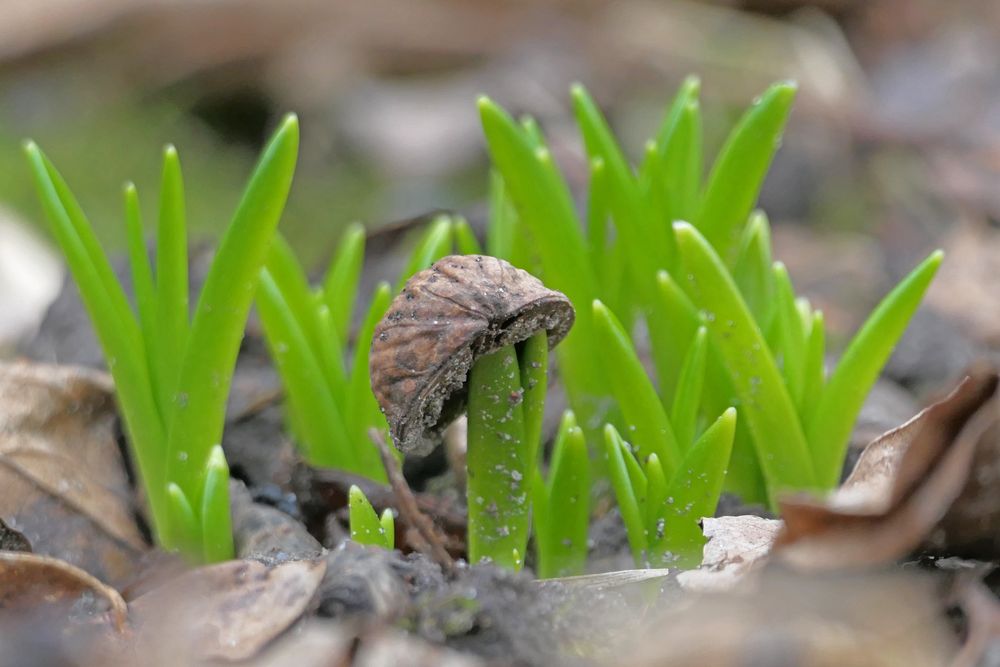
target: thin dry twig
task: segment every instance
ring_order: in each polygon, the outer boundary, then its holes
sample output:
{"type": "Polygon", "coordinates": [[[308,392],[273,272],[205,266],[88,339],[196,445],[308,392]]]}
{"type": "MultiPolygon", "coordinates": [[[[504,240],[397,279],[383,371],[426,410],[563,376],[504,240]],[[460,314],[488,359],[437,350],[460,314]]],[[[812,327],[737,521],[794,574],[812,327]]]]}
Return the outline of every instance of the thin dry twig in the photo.
{"type": "Polygon", "coordinates": [[[402,473],[398,462],[392,453],[383,435],[377,429],[371,428],[368,435],[377,446],[400,512],[409,524],[415,527],[427,546],[429,556],[449,573],[455,569],[455,562],[444,546],[445,541],[431,519],[419,509],[416,499],[402,473]]]}

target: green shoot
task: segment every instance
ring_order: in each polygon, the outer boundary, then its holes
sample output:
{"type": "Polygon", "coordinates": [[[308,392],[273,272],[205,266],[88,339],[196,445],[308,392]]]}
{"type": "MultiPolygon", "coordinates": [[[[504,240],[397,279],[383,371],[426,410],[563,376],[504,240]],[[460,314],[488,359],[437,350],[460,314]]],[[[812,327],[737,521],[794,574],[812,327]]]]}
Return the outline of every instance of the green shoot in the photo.
{"type": "Polygon", "coordinates": [[[530,507],[529,488],[534,478],[544,403],[544,383],[539,390],[537,383],[547,373],[547,340],[543,331],[517,346],[508,346],[478,359],[471,368],[468,381],[468,442],[467,446],[468,556],[472,564],[487,558],[499,566],[519,571],[522,565],[521,554],[526,553],[530,524],[530,507]]]}
{"type": "Polygon", "coordinates": [[[33,142],[26,143],[25,152],[45,212],[76,281],[113,377],[130,447],[146,492],[155,537],[164,548],[181,550],[189,559],[203,562],[232,557],[227,465],[220,444],[232,374],[256,284],[254,278],[265,260],[290,187],[298,149],[298,119],[287,116],[265,149],[217,251],[195,309],[193,321],[188,320],[187,242],[181,169],[176,151],[169,146],[164,154],[159,213],[155,277],[145,249],[138,197],[134,186],[127,185],[124,192],[127,235],[138,315],[132,310],[85,215],[60,174],[33,142]]]}
{"type": "MultiPolygon", "coordinates": [[[[668,480],[700,431],[731,404],[740,412],[726,485],[749,501],[774,503],[781,490],[828,490],[838,479],[849,433],[862,403],[926,289],[941,258],[935,254],[913,272],[877,308],[828,379],[824,365],[826,339],[822,315],[796,295],[784,267],[773,263],[767,216],[753,209],[787,121],[796,90],[794,83],[775,83],[751,105],[729,134],[704,180],[698,79],[685,80],[636,169],[629,164],[599,109],[583,88],[575,85],[570,93],[586,151],[591,180],[585,216],[576,213],[564,179],[554,167],[539,126],[530,119],[518,124],[488,99],[478,105],[494,169],[490,238],[498,241],[490,250],[515,254],[571,299],[580,315],[576,328],[558,355],[569,399],[589,438],[603,421],[612,421],[635,447],[640,473],[653,453],[668,480]],[[653,374],[649,377],[631,340],[644,328],[649,340],[653,374]],[[532,238],[531,253],[515,250],[514,238],[532,238]],[[585,308],[596,300],[611,307],[585,308]]],[[[620,484],[642,479],[626,457],[619,466],[612,452],[606,473],[620,484]]]]}
{"type": "MultiPolygon", "coordinates": [[[[260,276],[257,304],[268,347],[285,388],[287,421],[307,461],[315,465],[349,471],[383,483],[387,478],[377,450],[367,435],[371,427],[387,433],[387,426],[370,387],[368,356],[373,329],[388,309],[393,292],[385,282],[376,288],[355,339],[353,351],[348,353],[351,317],[358,299],[357,290],[364,259],[365,237],[363,226],[349,225],[319,288],[310,287],[305,271],[289,246],[279,237],[260,276]]],[[[412,274],[451,252],[453,247],[475,249],[477,242],[463,219],[444,216],[434,219],[418,240],[399,279],[400,285],[412,274]]]]}
{"type": "Polygon", "coordinates": [[[349,492],[349,513],[350,535],[351,539],[359,544],[377,546],[390,550],[394,548],[395,527],[393,514],[391,509],[386,509],[380,518],[377,514],[362,490],[357,485],[351,485],[349,492]]]}
{"type": "Polygon", "coordinates": [[[547,479],[543,479],[540,474],[535,476],[532,492],[533,522],[534,526],[537,574],[539,578],[563,577],[583,574],[585,569],[590,511],[590,462],[583,433],[576,423],[575,417],[570,410],[564,413],[554,444],[547,479]]]}
{"type": "Polygon", "coordinates": [[[605,452],[612,484],[624,522],[635,562],[638,567],[695,567],[700,562],[704,540],[699,524],[700,518],[713,515],[721,493],[735,431],[736,410],[729,407],[702,435],[690,448],[679,470],[672,477],[666,474],[656,454],[650,455],[643,464],[636,459],[631,448],[610,423],[605,428],[605,452]]]}

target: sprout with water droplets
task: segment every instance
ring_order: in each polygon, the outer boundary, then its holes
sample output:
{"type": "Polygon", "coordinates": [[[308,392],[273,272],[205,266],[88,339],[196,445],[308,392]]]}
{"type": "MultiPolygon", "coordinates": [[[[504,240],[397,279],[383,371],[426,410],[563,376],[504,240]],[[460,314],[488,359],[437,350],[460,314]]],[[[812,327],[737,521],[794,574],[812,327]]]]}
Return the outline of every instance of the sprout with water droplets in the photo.
{"type": "Polygon", "coordinates": [[[47,217],[70,266],[114,379],[127,438],[145,490],[154,534],[161,547],[180,550],[191,561],[217,561],[232,557],[233,547],[230,523],[228,467],[220,445],[230,383],[252,298],[255,276],[263,264],[290,187],[298,150],[298,123],[293,114],[286,117],[264,151],[211,264],[192,321],[189,310],[187,239],[183,184],[178,154],[172,146],[164,150],[155,265],[150,264],[144,237],[136,188],[129,183],[124,190],[128,248],[136,306],[134,312],[83,212],[60,174],[37,146],[29,142],[24,149],[47,217]]]}
{"type": "Polygon", "coordinates": [[[448,256],[411,277],[375,329],[370,358],[371,385],[389,425],[394,444],[403,452],[427,452],[439,442],[442,430],[463,411],[468,412],[467,498],[485,498],[489,504],[469,503],[468,553],[471,562],[488,559],[499,565],[519,570],[527,546],[530,508],[526,498],[528,480],[534,477],[539,448],[545,394],[548,350],[564,339],[574,321],[574,311],[565,295],[545,287],[538,279],[500,259],[478,255],[448,256]]]}

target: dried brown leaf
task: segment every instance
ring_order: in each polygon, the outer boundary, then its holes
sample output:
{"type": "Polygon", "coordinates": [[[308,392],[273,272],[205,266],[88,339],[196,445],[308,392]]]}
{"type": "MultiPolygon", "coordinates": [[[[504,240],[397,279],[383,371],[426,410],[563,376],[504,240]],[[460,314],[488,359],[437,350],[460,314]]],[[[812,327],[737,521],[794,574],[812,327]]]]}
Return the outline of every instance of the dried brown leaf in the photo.
{"type": "Polygon", "coordinates": [[[121,581],[132,572],[137,558],[148,548],[137,525],[134,499],[116,439],[116,417],[110,380],[106,374],[86,369],[20,362],[0,365],[0,517],[29,540],[35,552],[60,558],[110,582],[121,581]]]}
{"type": "Polygon", "coordinates": [[[736,594],[731,592],[708,594],[692,599],[689,604],[676,605],[642,638],[630,638],[629,645],[640,647],[631,655],[619,656],[611,663],[650,667],[777,665],[816,666],[939,666],[945,664],[955,651],[954,637],[940,610],[938,590],[929,579],[899,574],[842,574],[821,576],[764,572],[752,589],[736,594]]]}
{"type": "Polygon", "coordinates": [[[52,609],[59,609],[68,618],[84,619],[105,618],[118,630],[123,629],[127,613],[126,603],[116,591],[81,569],[59,559],[23,552],[0,552],[0,610],[7,612],[41,612],[50,617],[52,609]]]}
{"type": "Polygon", "coordinates": [[[167,648],[179,652],[178,663],[186,664],[200,660],[242,660],[254,656],[273,639],[292,625],[308,609],[326,568],[325,560],[319,559],[314,561],[294,561],[272,566],[253,561],[230,561],[194,570],[135,600],[132,604],[133,617],[144,648],[158,654],[167,648]]]}
{"type": "Polygon", "coordinates": [[[979,369],[966,378],[949,396],[927,408],[912,420],[869,444],[851,476],[838,491],[824,501],[793,497],[782,502],[785,530],[779,535],[774,548],[775,558],[802,568],[815,569],[873,565],[893,561],[918,550],[987,559],[1000,557],[1000,399],[997,394],[998,376],[992,369],[979,369]]]}
{"type": "Polygon", "coordinates": [[[680,573],[677,580],[684,589],[695,591],[720,591],[732,588],[751,570],[763,562],[783,524],[780,520],[767,519],[752,515],[742,515],[702,519],[703,532],[707,539],[703,553],[703,559],[699,568],[680,573]]]}

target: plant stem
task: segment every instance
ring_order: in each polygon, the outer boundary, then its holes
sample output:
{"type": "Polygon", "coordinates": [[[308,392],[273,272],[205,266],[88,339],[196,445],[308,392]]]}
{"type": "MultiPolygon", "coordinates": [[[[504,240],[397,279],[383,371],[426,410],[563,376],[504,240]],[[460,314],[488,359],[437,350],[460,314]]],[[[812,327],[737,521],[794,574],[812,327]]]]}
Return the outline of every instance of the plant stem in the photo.
{"type": "Polygon", "coordinates": [[[530,452],[526,438],[521,374],[514,346],[508,346],[475,361],[469,375],[467,475],[467,492],[469,512],[468,539],[469,561],[475,563],[487,557],[497,565],[516,570],[521,569],[518,555],[526,552],[529,525],[528,478],[530,452]]]}

